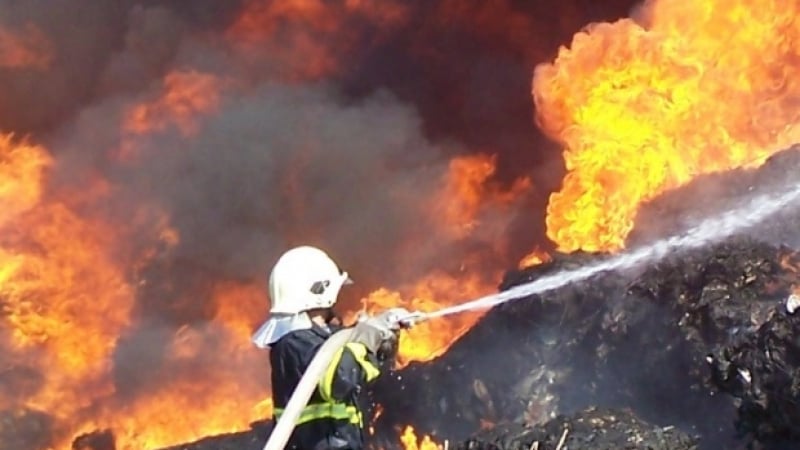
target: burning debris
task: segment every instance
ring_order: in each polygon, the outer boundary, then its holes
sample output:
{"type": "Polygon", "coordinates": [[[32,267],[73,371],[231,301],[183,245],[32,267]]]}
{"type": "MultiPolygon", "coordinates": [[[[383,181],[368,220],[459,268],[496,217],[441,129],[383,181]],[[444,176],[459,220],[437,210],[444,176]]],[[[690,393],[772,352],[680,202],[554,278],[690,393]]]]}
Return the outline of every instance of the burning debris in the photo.
{"type": "MultiPolygon", "coordinates": [[[[798,4],[779,0],[651,0],[622,20],[637,0],[495,1],[196,0],[192,2],[76,0],[59,4],[0,1],[0,378],[0,445],[17,450],[151,449],[243,429],[271,414],[266,357],[250,347],[248,338],[265,311],[264,268],[287,246],[303,241],[328,247],[358,276],[342,313],[395,306],[429,310],[492,292],[507,267],[525,268],[507,276],[502,287],[605,257],[581,252],[612,251],[678,230],[670,204],[646,211],[647,202],[669,199],[706,215],[709,198],[763,184],[761,179],[698,187],[690,202],[672,192],[703,174],[745,172],[800,138],[797,123],[798,4]]],[[[651,427],[671,426],[722,443],[733,420],[762,443],[795,437],[794,376],[792,269],[775,261],[785,252],[761,243],[734,240],[635,274],[600,273],[588,281],[502,307],[424,324],[401,339],[401,368],[375,392],[375,401],[387,405],[375,422],[376,438],[391,449],[408,423],[437,439],[462,439],[480,429],[511,421],[538,430],[560,413],[572,418],[591,405],[629,409],[651,427]]],[[[793,221],[780,216],[765,231],[771,241],[790,227],[791,247],[800,247],[793,221]]],[[[263,429],[201,444],[256,446],[263,429]]]]}
{"type": "MultiPolygon", "coordinates": [[[[658,426],[673,426],[701,437],[701,449],[736,444],[734,421],[754,422],[746,414],[753,408],[739,407],[730,396],[715,394],[722,378],[711,373],[708,356],[743,341],[755,355],[765,351],[762,327],[770,328],[777,319],[789,331],[793,322],[786,313],[784,305],[797,275],[781,266],[782,250],[763,243],[737,238],[716,246],[666,260],[631,278],[615,273],[603,273],[584,283],[497,307],[434,364],[413,364],[385,383],[400,384],[402,388],[386,386],[376,392],[376,402],[394,405],[382,413],[375,428],[387,434],[411,417],[417,418],[419,432],[452,439],[493,423],[522,422],[533,425],[545,423],[556,414],[569,414],[590,406],[632,409],[639,417],[658,426]],[[429,389],[432,384],[449,389],[429,389]]],[[[504,289],[528,279],[566,268],[579,266],[596,257],[575,255],[554,258],[552,263],[508,276],[504,289]]],[[[796,364],[781,346],[771,355],[791,371],[796,364]]],[[[759,385],[761,395],[788,395],[776,385],[759,385]]],[[[751,362],[747,367],[754,379],[764,377],[751,362]]],[[[791,410],[780,409],[791,424],[791,410]]],[[[726,372],[741,380],[738,369],[726,372]]],[[[759,420],[770,421],[765,409],[759,420]]]]}

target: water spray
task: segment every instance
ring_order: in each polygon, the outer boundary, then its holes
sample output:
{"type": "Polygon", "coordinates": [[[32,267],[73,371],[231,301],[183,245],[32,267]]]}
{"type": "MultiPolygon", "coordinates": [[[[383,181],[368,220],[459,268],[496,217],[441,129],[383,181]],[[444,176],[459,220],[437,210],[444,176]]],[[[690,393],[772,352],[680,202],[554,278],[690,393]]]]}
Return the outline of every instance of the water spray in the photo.
{"type": "Polygon", "coordinates": [[[401,319],[411,325],[428,320],[468,311],[483,310],[514,300],[556,289],[571,283],[585,280],[601,272],[616,270],[624,270],[663,259],[669,254],[716,242],[758,223],[800,199],[800,185],[796,185],[782,195],[766,194],[755,197],[738,208],[727,211],[719,215],[705,219],[682,234],[662,239],[629,252],[620,254],[612,258],[572,270],[567,270],[545,276],[502,292],[489,295],[464,303],[429,312],[414,312],[401,319]]]}
{"type": "MultiPolygon", "coordinates": [[[[600,272],[630,269],[648,262],[657,261],[672,253],[697,247],[720,240],[756,224],[800,199],[800,184],[780,195],[761,195],[751,199],[741,207],[704,220],[681,235],[661,239],[632,251],[578,269],[568,270],[545,276],[502,292],[489,295],[471,301],[430,312],[413,312],[395,315],[391,320],[402,328],[408,328],[425,321],[468,311],[484,310],[514,300],[555,289],[571,283],[585,280],[600,272]]],[[[287,442],[301,411],[305,406],[336,351],[345,345],[353,329],[345,329],[333,335],[317,353],[306,371],[264,447],[265,450],[282,450],[287,442]]]]}

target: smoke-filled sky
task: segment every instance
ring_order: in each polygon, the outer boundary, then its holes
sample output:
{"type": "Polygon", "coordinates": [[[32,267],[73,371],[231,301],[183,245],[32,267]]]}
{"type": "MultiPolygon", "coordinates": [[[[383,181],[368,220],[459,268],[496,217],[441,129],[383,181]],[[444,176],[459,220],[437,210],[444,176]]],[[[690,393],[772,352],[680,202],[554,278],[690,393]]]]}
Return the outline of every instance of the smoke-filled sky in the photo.
{"type": "MultiPolygon", "coordinates": [[[[171,436],[156,436],[148,445],[155,446],[229,429],[228,421],[212,427],[212,419],[236,417],[239,425],[252,417],[251,406],[265,395],[266,362],[254,365],[247,335],[264,317],[267,273],[279,254],[291,246],[306,243],[323,246],[357,282],[343,300],[349,308],[378,287],[396,289],[433,273],[453,274],[453,297],[493,288],[501,274],[537,245],[546,248],[544,213],[547,196],[560,185],[564,171],[560,147],[544,137],[535,125],[530,83],[535,65],[550,61],[585,23],[626,17],[634,1],[363,1],[114,1],[75,0],[66,2],[0,0],[0,131],[41,146],[52,159],[44,177],[43,195],[34,208],[42,214],[3,218],[17,233],[0,246],[1,253],[28,252],[41,256],[44,272],[61,274],[70,286],[26,287],[18,298],[36,298],[40,305],[33,317],[68,326],[61,331],[44,327],[40,354],[16,348],[26,332],[13,329],[34,322],[27,308],[12,306],[12,328],[0,331],[0,350],[40,377],[35,390],[0,392],[0,411],[10,404],[52,412],[53,405],[68,406],[55,422],[67,439],[75,433],[109,425],[95,414],[113,411],[112,417],[139,419],[165,389],[196,402],[194,390],[180,390],[201,371],[216,387],[201,390],[219,414],[215,417],[196,405],[190,409],[212,428],[200,430],[171,421],[171,436]],[[58,346],[84,339],[82,332],[107,342],[78,365],[67,370],[58,346]],[[61,227],[58,233],[25,232],[48,224],[55,211],[65,211],[80,232],[61,227]],[[229,286],[256,288],[237,293],[232,313],[221,299],[229,286]],[[45,394],[51,391],[91,398],[91,407],[45,394]],[[77,253],[61,255],[52,238],[76,243],[77,253]],[[65,292],[67,307],[54,301],[40,292],[65,292]],[[237,407],[223,412],[218,398],[230,399],[237,407]],[[466,274],[482,277],[475,291],[466,274]],[[121,286],[111,295],[102,289],[116,282],[121,286]],[[137,410],[120,412],[120,404],[137,410]]],[[[158,432],[158,427],[127,424],[116,430],[158,432]]],[[[8,280],[19,281],[35,269],[27,268],[8,280]]]]}
{"type": "Polygon", "coordinates": [[[177,255],[205,276],[262,277],[278,253],[288,245],[309,242],[325,246],[358,277],[380,283],[398,271],[381,266],[430,265],[432,253],[450,257],[447,239],[430,232],[438,218],[419,206],[438,191],[452,155],[497,154],[498,182],[509,184],[523,175],[533,180],[527,206],[498,219],[504,226],[490,231],[520,235],[519,246],[507,260],[511,263],[542,237],[543,200],[559,184],[562,168],[557,148],[545,141],[534,126],[529,87],[533,65],[546,60],[585,22],[624,16],[632,2],[559,2],[557,7],[550,2],[303,2],[125,2],[103,3],[80,1],[54,5],[47,2],[5,2],[0,4],[3,30],[41,38],[28,46],[44,54],[43,64],[0,70],[0,130],[30,133],[56,156],[56,184],[79,184],[96,174],[108,179],[118,191],[108,208],[123,217],[144,197],[164,208],[181,237],[177,255]],[[132,104],[153,101],[165,92],[171,72],[190,80],[204,77],[187,97],[213,97],[206,107],[183,100],[188,115],[199,110],[192,132],[177,125],[169,112],[151,119],[164,126],[128,137],[123,124],[132,104]],[[113,156],[128,138],[135,141],[136,161],[121,163],[113,156]],[[398,259],[411,244],[415,249],[398,259]]]}
{"type": "MultiPolygon", "coordinates": [[[[628,21],[634,0],[493,1],[453,0],[293,0],[93,1],[0,0],[0,267],[0,358],[9,357],[13,371],[0,372],[0,416],[19,407],[45,416],[55,429],[14,447],[36,450],[97,428],[111,427],[121,441],[138,448],[156,448],[209,434],[239,429],[269,413],[266,356],[251,348],[249,335],[267,313],[266,276],[280,253],[297,244],[321,245],[357,282],[342,294],[344,309],[352,312],[367,295],[373,305],[431,309],[494,291],[503,273],[532,250],[621,250],[640,205],[703,174],[753,166],[800,138],[796,109],[797,13],[778,0],[683,1],[651,0],[628,21]]],[[[479,319],[461,316],[422,325],[400,339],[407,360],[430,360],[479,319]]],[[[642,236],[660,235],[669,227],[646,215],[642,236]]]]}

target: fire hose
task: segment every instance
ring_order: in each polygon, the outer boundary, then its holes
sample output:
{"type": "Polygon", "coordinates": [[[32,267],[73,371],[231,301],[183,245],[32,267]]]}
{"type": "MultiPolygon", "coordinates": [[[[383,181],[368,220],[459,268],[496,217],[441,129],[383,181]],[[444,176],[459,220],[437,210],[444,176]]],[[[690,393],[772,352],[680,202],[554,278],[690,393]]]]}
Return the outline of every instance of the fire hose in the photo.
{"type": "MultiPolygon", "coordinates": [[[[263,450],[283,450],[291,435],[296,425],[297,420],[313,394],[319,381],[323,376],[337,352],[349,342],[354,333],[355,328],[346,328],[335,333],[325,341],[316,354],[301,378],[283,412],[272,431],[268,440],[265,445],[263,450]]],[[[407,315],[391,317],[391,321],[396,329],[402,326],[406,327],[431,318],[427,313],[414,312],[407,315]]]]}

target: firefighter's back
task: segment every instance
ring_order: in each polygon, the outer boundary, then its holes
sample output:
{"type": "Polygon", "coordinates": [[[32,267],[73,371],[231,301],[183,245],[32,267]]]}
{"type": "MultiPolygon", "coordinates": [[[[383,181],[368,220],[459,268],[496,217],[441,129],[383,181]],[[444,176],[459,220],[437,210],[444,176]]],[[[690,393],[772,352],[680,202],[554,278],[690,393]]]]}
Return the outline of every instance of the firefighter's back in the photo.
{"type": "MultiPolygon", "coordinates": [[[[362,430],[360,425],[361,415],[354,398],[347,401],[339,401],[323,398],[318,389],[313,395],[299,420],[286,448],[301,450],[361,450],[363,446],[362,430]]],[[[298,330],[289,333],[272,345],[270,353],[271,365],[272,392],[276,419],[289,401],[291,396],[311,361],[331,332],[316,326],[310,329],[298,330]]]]}

